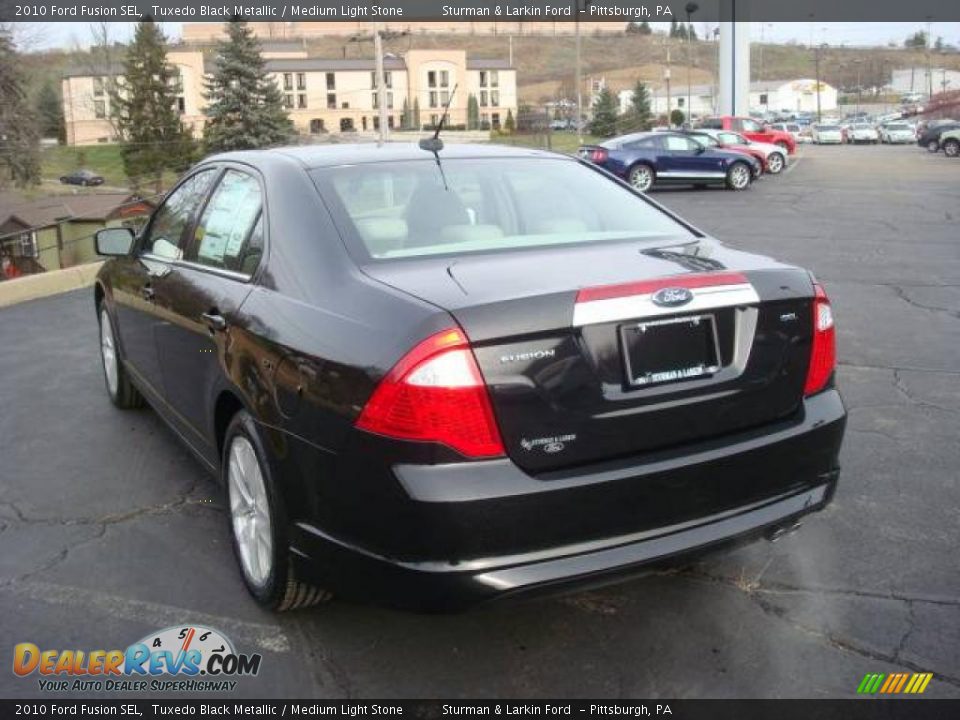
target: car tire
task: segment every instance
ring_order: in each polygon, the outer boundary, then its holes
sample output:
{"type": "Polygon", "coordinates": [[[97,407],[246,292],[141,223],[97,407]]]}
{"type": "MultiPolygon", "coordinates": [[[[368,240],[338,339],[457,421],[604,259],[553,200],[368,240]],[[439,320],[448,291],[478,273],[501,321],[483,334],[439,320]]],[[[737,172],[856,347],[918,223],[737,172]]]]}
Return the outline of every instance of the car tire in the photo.
{"type": "Polygon", "coordinates": [[[120,409],[130,409],[141,408],[146,404],[142,395],[132,383],[121,358],[110,314],[105,303],[101,303],[99,310],[99,323],[102,367],[104,372],[104,380],[111,402],[120,409]]]}
{"type": "Polygon", "coordinates": [[[333,593],[297,580],[289,554],[287,536],[288,518],[273,475],[265,446],[252,416],[242,409],[234,415],[225,434],[221,464],[221,476],[227,499],[232,543],[244,582],[249,592],[262,607],[279,612],[312,606],[330,600],[333,593]]]}
{"type": "Polygon", "coordinates": [[[64,177],[60,177],[59,180],[61,184],[68,184],[68,181],[67,177],[63,176],[64,177]]]}
{"type": "Polygon", "coordinates": [[[927,151],[931,153],[935,153],[939,151],[940,147],[939,146],[939,141],[935,140],[929,140],[926,146],[927,151]]]}
{"type": "Polygon", "coordinates": [[[946,157],[956,157],[960,156],[960,140],[950,138],[943,143],[943,150],[946,157]]]}
{"type": "Polygon", "coordinates": [[[784,155],[780,153],[774,152],[767,157],[767,170],[770,174],[775,175],[780,174],[784,169],[786,165],[786,159],[784,155]]]}
{"type": "Polygon", "coordinates": [[[639,163],[631,168],[627,177],[628,181],[633,188],[641,192],[647,192],[653,185],[656,179],[656,173],[652,166],[645,163],[639,163]]]}
{"type": "Polygon", "coordinates": [[[726,180],[726,184],[729,189],[736,191],[740,191],[744,190],[750,186],[751,178],[752,173],[746,163],[737,161],[732,164],[727,171],[726,180]]]}

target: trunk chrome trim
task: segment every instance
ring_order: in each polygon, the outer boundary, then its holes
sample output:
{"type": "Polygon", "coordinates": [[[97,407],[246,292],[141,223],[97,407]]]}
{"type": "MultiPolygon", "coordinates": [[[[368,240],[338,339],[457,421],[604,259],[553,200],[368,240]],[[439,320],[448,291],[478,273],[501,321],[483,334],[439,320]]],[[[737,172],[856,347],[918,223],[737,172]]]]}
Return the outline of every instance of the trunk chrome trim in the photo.
{"type": "Polygon", "coordinates": [[[687,304],[677,307],[665,307],[657,305],[652,300],[654,293],[579,302],[575,304],[572,325],[578,327],[609,322],[630,320],[681,314],[738,306],[756,305],[761,301],[754,287],[748,283],[691,288],[693,299],[687,304]]]}

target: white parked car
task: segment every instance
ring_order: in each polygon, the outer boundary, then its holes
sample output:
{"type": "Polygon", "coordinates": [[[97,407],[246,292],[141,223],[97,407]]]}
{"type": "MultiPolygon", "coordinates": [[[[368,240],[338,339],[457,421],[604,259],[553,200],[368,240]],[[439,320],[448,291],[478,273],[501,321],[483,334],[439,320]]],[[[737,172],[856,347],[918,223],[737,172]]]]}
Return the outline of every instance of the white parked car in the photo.
{"type": "Polygon", "coordinates": [[[814,124],[811,130],[811,136],[815,144],[841,144],[843,141],[843,135],[840,125],[814,124]]]}
{"type": "Polygon", "coordinates": [[[862,143],[877,144],[880,139],[878,131],[873,125],[866,123],[854,123],[847,129],[847,142],[857,144],[862,143]]]}
{"type": "Polygon", "coordinates": [[[908,123],[898,123],[894,122],[885,124],[880,127],[880,138],[881,142],[890,144],[909,143],[915,143],[917,139],[915,130],[908,123]]]}

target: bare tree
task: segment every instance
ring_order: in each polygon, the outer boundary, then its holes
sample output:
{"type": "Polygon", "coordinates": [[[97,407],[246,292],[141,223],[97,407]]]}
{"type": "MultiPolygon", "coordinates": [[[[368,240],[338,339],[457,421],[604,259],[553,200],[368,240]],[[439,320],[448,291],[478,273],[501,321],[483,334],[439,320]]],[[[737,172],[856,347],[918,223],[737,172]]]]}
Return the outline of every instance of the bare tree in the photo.
{"type": "MultiPolygon", "coordinates": [[[[81,48],[76,48],[76,52],[85,58],[82,65],[87,74],[96,78],[102,78],[103,86],[103,98],[91,96],[78,99],[80,103],[88,105],[88,109],[93,110],[96,100],[106,98],[111,101],[119,95],[122,78],[120,68],[123,57],[123,51],[117,44],[111,33],[111,22],[90,23],[89,28],[91,40],[89,52],[83,54],[81,48]]],[[[114,138],[119,136],[115,113],[111,107],[104,118],[109,122],[114,138]]]]}

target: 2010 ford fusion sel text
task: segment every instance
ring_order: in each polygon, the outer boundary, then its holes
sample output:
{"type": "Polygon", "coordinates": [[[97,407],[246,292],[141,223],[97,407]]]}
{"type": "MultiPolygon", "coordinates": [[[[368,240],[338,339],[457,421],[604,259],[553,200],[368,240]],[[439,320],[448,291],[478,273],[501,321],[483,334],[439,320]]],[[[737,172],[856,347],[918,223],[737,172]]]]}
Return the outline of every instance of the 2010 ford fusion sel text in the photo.
{"type": "Polygon", "coordinates": [[[733,542],[777,535],[827,504],[835,492],[846,411],[834,383],[835,331],[829,298],[807,271],[723,246],[593,162],[555,154],[494,146],[447,146],[436,140],[418,145],[344,145],[235,152],[208,158],[185,175],[138,234],[119,227],[98,232],[98,252],[112,256],[97,276],[95,294],[106,388],[115,406],[128,409],[147,401],[224,484],[234,545],[246,586],[261,605],[279,610],[313,604],[336,594],[425,609],[454,609],[501,597],[591,586],[641,574],[656,565],[733,542]]]}

